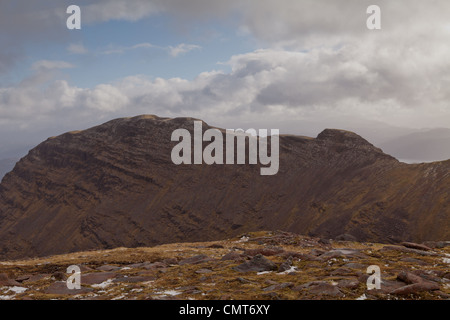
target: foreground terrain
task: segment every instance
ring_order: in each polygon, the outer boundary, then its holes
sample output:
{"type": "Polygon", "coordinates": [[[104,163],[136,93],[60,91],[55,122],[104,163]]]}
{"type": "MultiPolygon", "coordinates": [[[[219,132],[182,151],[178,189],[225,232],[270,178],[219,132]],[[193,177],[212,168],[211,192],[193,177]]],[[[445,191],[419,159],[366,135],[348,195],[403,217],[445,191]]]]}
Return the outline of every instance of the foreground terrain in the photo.
{"type": "Polygon", "coordinates": [[[450,299],[450,242],[430,242],[423,244],[407,243],[392,245],[331,240],[301,236],[296,234],[279,231],[250,233],[228,240],[209,242],[170,244],[147,248],[99,250],[18,261],[0,262],[0,300],[19,299],[181,299],[185,300],[222,299],[250,300],[295,299],[450,299]],[[67,269],[71,265],[79,265],[82,274],[80,290],[68,290],[66,285],[67,269]],[[380,290],[368,290],[366,284],[368,275],[366,271],[369,265],[380,266],[382,282],[380,290]]]}

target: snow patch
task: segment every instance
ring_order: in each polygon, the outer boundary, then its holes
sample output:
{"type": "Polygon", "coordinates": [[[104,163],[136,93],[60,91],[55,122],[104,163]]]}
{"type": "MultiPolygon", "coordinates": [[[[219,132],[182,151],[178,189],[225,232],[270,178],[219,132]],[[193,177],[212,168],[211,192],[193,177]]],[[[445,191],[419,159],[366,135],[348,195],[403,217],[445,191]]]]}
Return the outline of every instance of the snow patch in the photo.
{"type": "Polygon", "coordinates": [[[250,237],[244,236],[243,236],[236,242],[248,242],[249,238],[250,237]]]}
{"type": "Polygon", "coordinates": [[[276,274],[282,275],[287,274],[292,272],[296,272],[297,270],[298,269],[294,266],[291,266],[288,270],[281,272],[280,272],[276,274]]]}
{"type": "Polygon", "coordinates": [[[164,291],[160,293],[157,294],[162,294],[166,295],[175,296],[181,294],[182,294],[182,292],[174,290],[168,290],[164,291]]]}
{"type": "Polygon", "coordinates": [[[28,289],[27,288],[14,286],[15,287],[13,287],[8,290],[15,292],[13,293],[19,294],[24,292],[28,289]]]}
{"type": "Polygon", "coordinates": [[[109,279],[99,284],[96,284],[90,285],[95,288],[99,288],[104,289],[109,286],[113,283],[112,279],[109,279]]]}

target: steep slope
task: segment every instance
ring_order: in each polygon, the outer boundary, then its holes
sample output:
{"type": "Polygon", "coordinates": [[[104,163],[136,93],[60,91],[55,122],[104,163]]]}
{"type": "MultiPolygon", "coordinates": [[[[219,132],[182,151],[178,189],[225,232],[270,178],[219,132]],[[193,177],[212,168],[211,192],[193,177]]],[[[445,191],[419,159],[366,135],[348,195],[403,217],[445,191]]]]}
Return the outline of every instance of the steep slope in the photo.
{"type": "MultiPolygon", "coordinates": [[[[362,241],[392,242],[399,240],[450,240],[450,210],[449,206],[450,174],[450,161],[416,165],[408,165],[399,162],[354,133],[338,130],[325,130],[316,139],[294,136],[280,136],[280,170],[276,176],[260,176],[259,165],[174,165],[170,157],[172,148],[177,144],[170,141],[172,132],[181,127],[193,132],[193,118],[166,119],[153,116],[142,116],[133,118],[118,119],[81,132],[73,132],[49,139],[30,151],[3,180],[0,186],[0,259],[47,255],[93,249],[146,246],[172,242],[217,240],[251,231],[276,229],[331,238],[347,232],[362,241]]],[[[210,128],[204,122],[203,130],[210,128]]]]}
{"type": "Polygon", "coordinates": [[[8,158],[4,159],[0,159],[0,182],[6,173],[7,173],[13,169],[15,164],[18,160],[19,159],[13,158],[8,158]]]}

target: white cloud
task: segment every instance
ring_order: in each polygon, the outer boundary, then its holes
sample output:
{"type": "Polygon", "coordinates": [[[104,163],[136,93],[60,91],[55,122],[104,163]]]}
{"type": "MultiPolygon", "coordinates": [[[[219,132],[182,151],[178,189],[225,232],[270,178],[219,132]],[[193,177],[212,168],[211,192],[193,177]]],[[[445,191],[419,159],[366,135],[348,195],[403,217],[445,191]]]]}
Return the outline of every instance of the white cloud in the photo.
{"type": "Polygon", "coordinates": [[[367,44],[361,42],[361,46],[349,45],[334,50],[325,48],[302,52],[267,49],[234,56],[229,61],[232,70],[229,74],[217,71],[201,73],[192,81],[177,78],[169,79],[158,78],[153,80],[140,76],[129,77],[115,83],[99,85],[91,89],[74,88],[66,81],[51,81],[42,75],[47,68],[63,68],[71,65],[58,61],[40,61],[34,64],[35,74],[18,86],[0,89],[0,113],[5,117],[25,121],[36,116],[57,116],[54,111],[65,109],[64,117],[70,117],[70,112],[82,112],[90,117],[101,116],[112,117],[129,114],[152,113],[177,116],[181,115],[213,118],[245,119],[257,119],[263,115],[266,119],[335,119],[339,118],[374,120],[398,126],[428,127],[447,126],[450,115],[447,105],[450,81],[445,72],[450,66],[450,61],[435,58],[436,53],[427,55],[401,50],[378,50],[361,53],[367,44]],[[417,70],[428,70],[418,78],[417,70]]]}
{"type": "Polygon", "coordinates": [[[101,53],[106,55],[113,54],[122,54],[128,51],[139,49],[157,48],[161,48],[161,47],[153,45],[150,43],[141,43],[131,46],[115,46],[111,45],[108,49],[102,51],[101,53]]]}
{"type": "Polygon", "coordinates": [[[154,45],[150,43],[141,43],[131,46],[119,46],[111,45],[106,49],[100,52],[103,54],[107,55],[116,54],[123,54],[126,52],[139,49],[147,49],[152,48],[167,51],[170,56],[174,57],[174,58],[185,54],[191,51],[201,49],[201,47],[197,45],[190,44],[186,44],[182,43],[174,47],[172,46],[165,47],[154,45]]]}
{"type": "Polygon", "coordinates": [[[161,12],[160,4],[156,3],[160,1],[134,0],[101,0],[94,3],[88,3],[83,8],[83,18],[86,23],[104,22],[111,20],[117,20],[136,21],[149,16],[161,12]]]}
{"type": "Polygon", "coordinates": [[[185,54],[193,50],[200,49],[201,49],[201,47],[197,45],[190,44],[186,44],[182,43],[175,47],[169,47],[169,52],[172,57],[177,57],[177,56],[185,54]]]}
{"type": "Polygon", "coordinates": [[[79,54],[81,55],[86,54],[89,52],[87,48],[81,43],[72,43],[67,47],[67,51],[72,54],[79,54]]]}
{"type": "MultiPolygon", "coordinates": [[[[70,124],[72,129],[115,117],[147,113],[153,113],[164,116],[194,116],[218,125],[252,123],[252,126],[271,127],[279,124],[284,131],[302,131],[297,126],[312,123],[322,129],[325,124],[335,127],[370,124],[381,128],[386,125],[412,128],[448,126],[450,122],[450,78],[447,71],[450,67],[450,37],[448,18],[450,2],[442,0],[431,3],[422,0],[376,1],[382,10],[382,31],[373,32],[366,29],[366,8],[373,2],[366,0],[349,0],[344,3],[333,0],[285,0],[281,2],[266,0],[215,1],[211,0],[164,0],[142,1],[110,0],[93,3],[81,1],[83,22],[97,23],[116,19],[134,21],[161,13],[174,17],[173,21],[189,25],[198,25],[199,21],[225,19],[244,35],[252,35],[267,49],[244,53],[230,58],[231,73],[213,71],[201,73],[192,81],[177,78],[169,79],[151,79],[140,76],[129,77],[115,83],[101,84],[93,88],[78,88],[63,80],[54,80],[52,71],[74,67],[68,62],[41,60],[33,65],[34,74],[14,86],[0,88],[0,122],[3,127],[39,126],[53,122],[70,124]]],[[[118,54],[137,49],[156,48],[176,57],[201,47],[191,44],[181,44],[171,47],[159,47],[149,43],[141,43],[128,47],[109,47],[104,54],[118,54]]],[[[0,13],[0,19],[13,36],[25,34],[28,29],[9,18],[7,9],[0,13]]],[[[66,50],[80,54],[88,50],[80,44],[72,44],[66,50]]],[[[0,54],[0,70],[12,60],[10,55],[0,54]]],[[[48,13],[35,16],[34,23],[47,20],[41,17],[55,16],[48,13]]]]}
{"type": "Polygon", "coordinates": [[[34,63],[33,62],[32,69],[35,70],[44,69],[48,70],[55,69],[65,69],[72,68],[75,66],[72,64],[64,61],[48,60],[41,60],[34,63]]]}

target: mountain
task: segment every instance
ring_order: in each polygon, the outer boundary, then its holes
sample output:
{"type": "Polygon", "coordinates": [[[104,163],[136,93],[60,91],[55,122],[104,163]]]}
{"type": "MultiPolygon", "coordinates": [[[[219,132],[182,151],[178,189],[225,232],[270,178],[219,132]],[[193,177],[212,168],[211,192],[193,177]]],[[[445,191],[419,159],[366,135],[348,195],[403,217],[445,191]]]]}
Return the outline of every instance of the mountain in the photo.
{"type": "Polygon", "coordinates": [[[445,160],[450,159],[450,129],[441,128],[439,129],[435,129],[412,133],[391,139],[380,144],[380,147],[386,152],[405,162],[428,162],[438,160],[445,160]]]}
{"type": "MultiPolygon", "coordinates": [[[[11,259],[49,255],[95,249],[150,246],[167,243],[217,240],[235,236],[246,232],[264,230],[280,230],[328,238],[346,234],[360,241],[382,242],[440,240],[450,240],[450,210],[449,203],[450,177],[450,161],[411,165],[403,163],[386,154],[355,133],[327,128],[315,138],[286,135],[280,136],[280,162],[278,175],[260,176],[260,165],[174,165],[171,159],[172,148],[178,143],[171,141],[172,132],[182,127],[193,133],[194,118],[169,119],[152,116],[141,116],[132,118],[117,119],[87,130],[69,133],[50,138],[33,149],[17,163],[13,171],[7,174],[0,185],[0,259],[11,259]]],[[[211,127],[203,122],[203,131],[211,127]]]]}
{"type": "Polygon", "coordinates": [[[0,181],[6,173],[7,173],[13,169],[15,164],[19,159],[13,158],[8,158],[6,159],[0,159],[0,181]]]}

